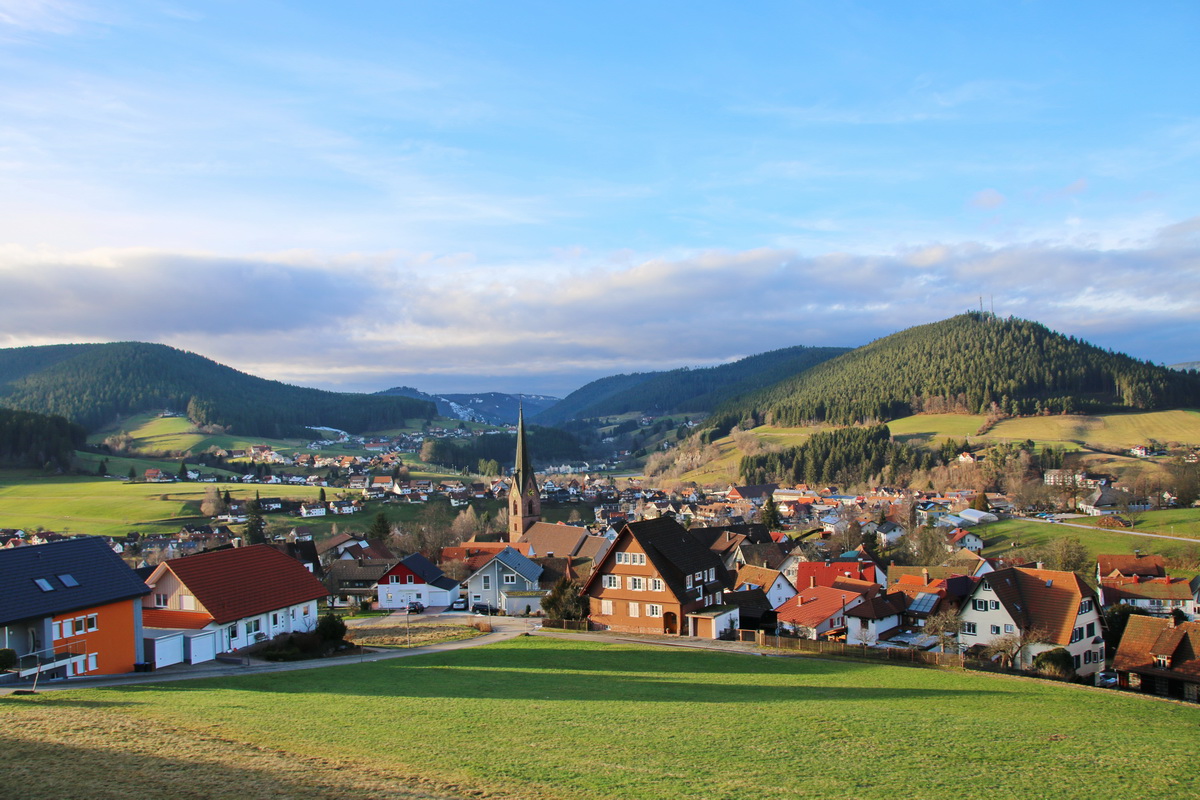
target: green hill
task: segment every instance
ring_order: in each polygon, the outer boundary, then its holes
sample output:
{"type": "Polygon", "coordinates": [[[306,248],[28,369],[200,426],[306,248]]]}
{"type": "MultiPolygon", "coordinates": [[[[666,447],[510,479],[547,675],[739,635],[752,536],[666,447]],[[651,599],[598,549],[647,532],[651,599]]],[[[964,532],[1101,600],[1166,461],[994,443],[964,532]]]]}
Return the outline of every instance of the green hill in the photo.
{"type": "Polygon", "coordinates": [[[306,426],[327,426],[355,432],[402,426],[408,418],[432,418],[436,412],[432,403],[408,398],[338,393],[294,386],[251,376],[198,355],[159,344],[125,342],[0,349],[0,407],[64,416],[92,431],[125,416],[147,411],[168,409],[183,412],[197,425],[218,425],[238,434],[281,437],[307,435],[306,426]]]}
{"type": "Polygon", "coordinates": [[[714,367],[693,369],[684,368],[663,372],[625,374],[607,377],[587,384],[535,418],[539,424],[552,425],[574,419],[618,415],[633,412],[647,412],[657,415],[687,412],[706,413],[734,397],[769,386],[846,352],[848,348],[796,346],[759,354],[714,367]]]}
{"type": "Polygon", "coordinates": [[[1037,323],[1013,318],[1001,319],[992,314],[973,312],[935,323],[914,327],[878,340],[717,410],[714,421],[718,431],[748,417],[787,427],[817,421],[845,424],[875,420],[883,421],[916,413],[1002,413],[1014,415],[1178,408],[1200,405],[1200,376],[1153,365],[1053,331],[1037,323]]]}

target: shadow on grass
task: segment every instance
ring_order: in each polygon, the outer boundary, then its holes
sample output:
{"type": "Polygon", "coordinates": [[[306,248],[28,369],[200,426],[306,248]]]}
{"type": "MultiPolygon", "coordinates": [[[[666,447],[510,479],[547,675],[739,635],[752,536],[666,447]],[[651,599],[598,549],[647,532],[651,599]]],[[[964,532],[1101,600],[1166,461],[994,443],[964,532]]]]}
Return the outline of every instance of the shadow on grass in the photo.
{"type": "MultiPolygon", "coordinates": [[[[171,686],[172,691],[207,691],[216,687],[237,691],[375,698],[394,697],[440,699],[566,700],[570,701],[629,700],[656,703],[761,703],[792,702],[801,697],[817,700],[872,700],[926,699],[1007,694],[1004,690],[977,688],[937,688],[912,684],[929,682],[928,673],[906,669],[899,674],[901,686],[879,686],[884,679],[876,664],[808,659],[753,658],[717,653],[594,645],[590,647],[542,639],[531,645],[516,640],[488,647],[302,673],[279,673],[171,686]],[[857,686],[809,685],[805,677],[852,676],[857,686]]],[[[119,688],[122,692],[159,691],[163,689],[149,686],[119,688]]]]}
{"type": "Polygon", "coordinates": [[[15,695],[0,696],[0,705],[6,702],[27,703],[39,704],[49,708],[74,708],[99,709],[131,706],[136,705],[133,701],[111,700],[86,700],[76,699],[63,695],[59,690],[47,693],[30,696],[15,695]]]}

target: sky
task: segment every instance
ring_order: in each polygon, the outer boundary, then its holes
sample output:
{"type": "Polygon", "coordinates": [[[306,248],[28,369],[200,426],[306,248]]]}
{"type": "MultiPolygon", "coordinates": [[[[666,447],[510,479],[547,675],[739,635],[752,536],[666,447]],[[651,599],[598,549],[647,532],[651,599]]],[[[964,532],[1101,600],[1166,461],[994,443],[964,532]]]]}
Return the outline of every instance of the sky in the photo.
{"type": "Polygon", "coordinates": [[[1160,364],[1200,360],[1200,6],[1195,2],[759,3],[695,2],[232,2],[0,0],[0,346],[135,340],[168,343],[261,376],[321,388],[371,392],[404,384],[429,392],[504,391],[563,395],[604,374],[715,364],[792,345],[853,346],[983,305],[1160,364]]]}

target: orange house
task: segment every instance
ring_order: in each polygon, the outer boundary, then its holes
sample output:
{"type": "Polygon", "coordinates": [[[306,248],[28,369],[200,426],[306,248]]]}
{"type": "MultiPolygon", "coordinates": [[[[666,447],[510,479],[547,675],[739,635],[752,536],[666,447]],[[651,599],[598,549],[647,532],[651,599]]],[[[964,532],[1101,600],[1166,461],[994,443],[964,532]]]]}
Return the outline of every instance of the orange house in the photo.
{"type": "Polygon", "coordinates": [[[85,675],[132,673],[135,664],[143,661],[141,598],[151,591],[137,576],[99,537],[82,537],[0,551],[0,647],[13,650],[18,657],[17,678],[70,678],[85,675]]]}

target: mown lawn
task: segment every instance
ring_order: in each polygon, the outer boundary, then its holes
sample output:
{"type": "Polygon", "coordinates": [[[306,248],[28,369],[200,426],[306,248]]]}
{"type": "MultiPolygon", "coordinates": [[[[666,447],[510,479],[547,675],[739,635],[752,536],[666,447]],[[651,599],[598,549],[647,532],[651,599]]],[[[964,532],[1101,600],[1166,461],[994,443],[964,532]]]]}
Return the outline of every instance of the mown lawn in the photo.
{"type": "Polygon", "coordinates": [[[42,771],[70,776],[70,797],[118,796],[193,797],[255,797],[279,775],[276,791],[285,797],[317,797],[337,764],[344,796],[430,796],[363,790],[365,783],[424,792],[521,798],[669,799],[694,798],[1066,798],[1186,796],[1195,789],[1194,753],[1200,742],[1200,709],[1107,692],[966,673],[804,659],[784,659],[534,638],[480,648],[362,665],[167,685],[74,691],[0,700],[0,724],[6,755],[0,774],[24,796],[51,797],[34,778],[42,771]],[[90,761],[104,764],[103,770],[73,769],[90,761]],[[213,773],[229,781],[215,787],[213,773]]]}

